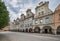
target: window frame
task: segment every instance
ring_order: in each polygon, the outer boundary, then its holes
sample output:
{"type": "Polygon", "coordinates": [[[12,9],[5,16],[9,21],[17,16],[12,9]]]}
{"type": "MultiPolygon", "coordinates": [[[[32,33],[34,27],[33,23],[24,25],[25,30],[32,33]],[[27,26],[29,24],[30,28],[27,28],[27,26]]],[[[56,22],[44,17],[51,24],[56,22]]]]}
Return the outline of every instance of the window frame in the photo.
{"type": "Polygon", "coordinates": [[[45,19],[45,23],[49,23],[49,17],[46,17],[45,19]]]}

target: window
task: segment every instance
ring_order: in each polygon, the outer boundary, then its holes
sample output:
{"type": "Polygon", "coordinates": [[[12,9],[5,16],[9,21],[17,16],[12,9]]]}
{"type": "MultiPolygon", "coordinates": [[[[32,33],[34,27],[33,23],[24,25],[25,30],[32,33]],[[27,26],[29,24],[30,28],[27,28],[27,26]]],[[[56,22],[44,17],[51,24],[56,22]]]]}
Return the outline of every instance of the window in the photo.
{"type": "Polygon", "coordinates": [[[20,26],[23,27],[23,24],[20,26]]]}
{"type": "Polygon", "coordinates": [[[44,22],[42,21],[44,20],[40,19],[40,23],[44,22]]]}
{"type": "Polygon", "coordinates": [[[46,23],[49,23],[49,18],[48,16],[45,20],[46,23]]]}
{"type": "Polygon", "coordinates": [[[60,13],[59,15],[59,21],[60,19],[60,13]]]}
{"type": "Polygon", "coordinates": [[[32,26],[32,23],[30,23],[30,26],[32,26]]]}
{"type": "Polygon", "coordinates": [[[32,21],[34,18],[34,16],[32,16],[32,21]]]}
{"type": "Polygon", "coordinates": [[[29,14],[26,15],[29,16],[29,14]]]}
{"type": "Polygon", "coordinates": [[[27,27],[27,24],[25,24],[25,27],[27,27]]]}
{"type": "Polygon", "coordinates": [[[38,22],[38,20],[35,20],[35,24],[39,23],[38,22]]]}
{"type": "Polygon", "coordinates": [[[27,24],[27,27],[29,27],[29,24],[27,24]]]}
{"type": "Polygon", "coordinates": [[[40,16],[40,11],[39,14],[40,16]]]}
{"type": "Polygon", "coordinates": [[[39,11],[39,15],[44,15],[44,11],[40,12],[39,11]]]}
{"type": "Polygon", "coordinates": [[[41,12],[43,16],[44,12],[44,11],[41,12]]]}

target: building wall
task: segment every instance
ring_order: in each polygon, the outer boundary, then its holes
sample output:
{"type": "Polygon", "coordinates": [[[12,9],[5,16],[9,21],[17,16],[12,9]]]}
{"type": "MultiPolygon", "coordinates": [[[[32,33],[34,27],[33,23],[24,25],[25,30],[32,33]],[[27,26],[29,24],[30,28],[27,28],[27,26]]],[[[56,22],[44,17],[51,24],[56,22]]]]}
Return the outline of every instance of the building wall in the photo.
{"type": "Polygon", "coordinates": [[[55,33],[57,33],[57,29],[60,25],[60,15],[59,17],[60,11],[60,3],[56,8],[54,14],[53,13],[54,21],[54,27],[55,33]]]}

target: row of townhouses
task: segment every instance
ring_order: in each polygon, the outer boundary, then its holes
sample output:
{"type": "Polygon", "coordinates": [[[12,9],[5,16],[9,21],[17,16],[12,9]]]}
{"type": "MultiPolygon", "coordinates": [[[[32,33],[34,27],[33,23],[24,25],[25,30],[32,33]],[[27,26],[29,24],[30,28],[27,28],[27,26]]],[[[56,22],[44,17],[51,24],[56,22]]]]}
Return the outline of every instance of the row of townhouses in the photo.
{"type": "Polygon", "coordinates": [[[21,14],[21,18],[16,18],[18,19],[14,20],[15,21],[11,23],[10,26],[10,30],[18,31],[29,32],[43,33],[57,34],[60,34],[60,3],[56,8],[54,12],[52,12],[49,8],[49,2],[41,2],[40,1],[39,6],[38,5],[35,9],[35,14],[30,10],[32,9],[27,9],[26,14],[27,15],[21,14]]]}

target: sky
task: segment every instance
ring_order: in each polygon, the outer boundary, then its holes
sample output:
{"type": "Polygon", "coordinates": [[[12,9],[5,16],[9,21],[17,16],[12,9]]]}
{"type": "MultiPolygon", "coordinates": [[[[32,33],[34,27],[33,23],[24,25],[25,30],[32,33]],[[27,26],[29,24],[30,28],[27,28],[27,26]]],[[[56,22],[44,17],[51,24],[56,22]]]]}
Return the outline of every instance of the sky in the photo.
{"type": "Polygon", "coordinates": [[[53,12],[54,11],[56,7],[60,4],[60,0],[2,0],[4,1],[8,11],[9,11],[10,21],[10,22],[14,22],[12,21],[18,17],[20,18],[20,16],[22,13],[26,15],[26,11],[27,9],[31,9],[34,14],[35,12],[35,7],[39,5],[37,4],[42,1],[49,1],[49,10],[50,8],[53,12]]]}

